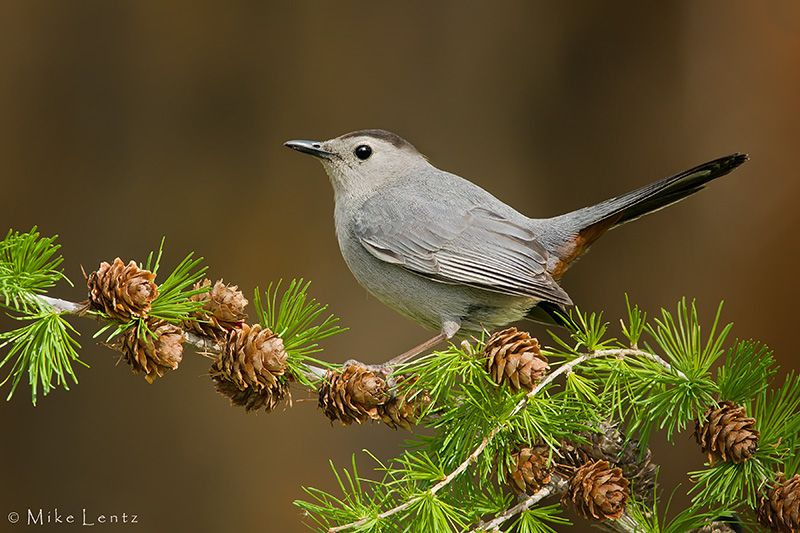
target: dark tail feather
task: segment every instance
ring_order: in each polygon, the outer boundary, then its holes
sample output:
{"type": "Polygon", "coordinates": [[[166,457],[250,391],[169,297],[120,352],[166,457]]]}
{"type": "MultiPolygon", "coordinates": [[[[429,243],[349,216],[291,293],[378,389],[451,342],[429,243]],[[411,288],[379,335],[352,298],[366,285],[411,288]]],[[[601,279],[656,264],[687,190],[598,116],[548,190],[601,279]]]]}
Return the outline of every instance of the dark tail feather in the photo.
{"type": "Polygon", "coordinates": [[[571,331],[576,331],[577,327],[570,319],[569,311],[562,305],[545,301],[541,301],[534,307],[528,311],[526,318],[533,321],[548,325],[553,325],[565,328],[571,331]]]}
{"type": "Polygon", "coordinates": [[[576,232],[594,224],[615,216],[619,217],[608,230],[668,206],[702,190],[707,183],[732,171],[748,159],[747,154],[733,154],[700,165],[691,169],[650,184],[633,191],[586,208],[563,215],[552,220],[564,219],[576,224],[574,228],[576,232]]]}
{"type": "Polygon", "coordinates": [[[650,184],[628,193],[548,220],[548,225],[557,235],[550,236],[551,250],[559,260],[549,267],[554,278],[559,279],[571,262],[586,252],[593,242],[607,231],[645,215],[668,206],[702,190],[708,182],[729,173],[748,159],[747,154],[734,154],[702,164],[686,171],[650,184]]]}

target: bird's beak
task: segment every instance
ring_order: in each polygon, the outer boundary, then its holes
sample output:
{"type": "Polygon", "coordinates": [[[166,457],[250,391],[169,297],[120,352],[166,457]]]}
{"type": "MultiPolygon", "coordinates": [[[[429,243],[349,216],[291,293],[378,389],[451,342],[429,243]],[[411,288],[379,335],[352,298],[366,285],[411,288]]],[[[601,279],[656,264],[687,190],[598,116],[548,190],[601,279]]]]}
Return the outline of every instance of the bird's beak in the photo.
{"type": "Polygon", "coordinates": [[[284,145],[295,150],[321,158],[329,159],[336,154],[325,150],[321,148],[322,143],[316,141],[300,140],[292,140],[284,143],[284,145]]]}

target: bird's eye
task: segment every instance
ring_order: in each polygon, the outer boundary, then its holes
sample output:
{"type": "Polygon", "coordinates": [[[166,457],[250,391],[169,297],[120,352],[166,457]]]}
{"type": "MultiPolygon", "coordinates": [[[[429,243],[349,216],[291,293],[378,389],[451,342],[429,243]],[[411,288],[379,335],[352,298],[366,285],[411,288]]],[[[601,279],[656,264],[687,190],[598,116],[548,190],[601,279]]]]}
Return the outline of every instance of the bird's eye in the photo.
{"type": "Polygon", "coordinates": [[[370,146],[366,145],[359,145],[354,152],[357,157],[362,160],[368,159],[372,155],[372,150],[370,146]]]}

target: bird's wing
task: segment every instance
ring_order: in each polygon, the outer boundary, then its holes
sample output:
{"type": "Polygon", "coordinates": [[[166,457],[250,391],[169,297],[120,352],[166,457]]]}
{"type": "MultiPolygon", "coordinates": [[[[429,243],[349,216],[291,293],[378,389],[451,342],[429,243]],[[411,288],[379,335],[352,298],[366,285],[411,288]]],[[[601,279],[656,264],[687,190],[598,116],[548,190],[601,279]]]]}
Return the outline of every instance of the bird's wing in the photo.
{"type": "Polygon", "coordinates": [[[355,235],[368,252],[380,260],[401,266],[417,274],[445,283],[462,284],[507,294],[534,298],[559,304],[572,305],[569,296],[553,279],[546,269],[548,252],[531,231],[484,207],[476,206],[466,209],[456,209],[437,204],[404,200],[400,194],[392,198],[381,197],[380,201],[368,200],[357,213],[354,227],[355,235]]]}

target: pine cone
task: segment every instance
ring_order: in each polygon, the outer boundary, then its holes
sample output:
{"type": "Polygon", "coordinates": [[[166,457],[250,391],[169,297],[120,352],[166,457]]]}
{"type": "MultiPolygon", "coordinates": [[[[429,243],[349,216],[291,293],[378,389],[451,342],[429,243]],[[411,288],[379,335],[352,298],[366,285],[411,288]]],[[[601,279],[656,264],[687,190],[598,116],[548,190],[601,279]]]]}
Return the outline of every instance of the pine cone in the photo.
{"type": "Polygon", "coordinates": [[[743,530],[742,523],[739,517],[735,512],[730,516],[724,516],[715,518],[714,520],[702,527],[688,531],[687,533],[741,533],[743,530]]]}
{"type": "Polygon", "coordinates": [[[760,432],[754,429],[755,419],[746,417],[745,408],[726,401],[719,404],[718,408],[713,409],[709,408],[704,414],[701,420],[696,421],[695,438],[702,448],[702,452],[708,456],[709,463],[713,464],[718,459],[728,462],[741,463],[753,456],[757,449],[760,432]]]}
{"type": "Polygon", "coordinates": [[[791,533],[800,531],[800,475],[795,475],[787,481],[783,473],[779,473],[774,485],[761,496],[758,507],[758,523],[774,532],[791,533]]]}
{"type": "Polygon", "coordinates": [[[381,372],[377,373],[354,361],[347,361],[341,371],[328,371],[324,382],[319,389],[319,407],[323,409],[324,415],[333,421],[338,419],[342,425],[348,426],[355,422],[362,424],[370,419],[379,421],[382,417],[377,407],[384,405],[391,399],[385,377],[381,372]]]}
{"type": "Polygon", "coordinates": [[[622,474],[620,467],[611,468],[607,460],[588,462],[578,469],[570,480],[566,494],[574,504],[579,515],[587,519],[593,519],[601,521],[607,519],[617,519],[622,515],[629,495],[629,482],[622,474]]]}
{"type": "Polygon", "coordinates": [[[283,384],[275,388],[265,388],[259,389],[252,387],[248,387],[244,389],[240,389],[238,385],[232,381],[217,377],[213,377],[214,385],[216,391],[229,399],[232,405],[244,408],[246,412],[257,411],[263,409],[269,413],[288,395],[288,386],[283,384]]]}
{"type": "MultiPolygon", "coordinates": [[[[240,327],[242,323],[247,320],[248,316],[244,311],[248,301],[237,286],[225,285],[222,280],[218,280],[209,292],[193,295],[188,300],[203,303],[201,310],[190,313],[190,316],[198,319],[184,322],[183,326],[185,330],[194,332],[199,335],[213,338],[218,341],[223,341],[229,330],[240,327]]],[[[211,285],[211,280],[206,279],[194,285],[194,289],[199,289],[211,285]]]]}
{"type": "Polygon", "coordinates": [[[521,390],[531,391],[538,382],[542,379],[549,369],[546,358],[541,352],[537,339],[533,338],[526,332],[518,332],[516,328],[512,327],[491,335],[484,347],[482,354],[487,358],[486,368],[492,378],[498,385],[506,381],[514,392],[521,390]]]}
{"type": "Polygon", "coordinates": [[[244,323],[241,328],[229,331],[222,354],[212,364],[210,372],[218,392],[230,398],[232,404],[245,407],[248,412],[262,408],[269,412],[288,394],[288,385],[282,377],[285,373],[287,355],[281,338],[268,329],[262,329],[260,325],[249,326],[244,323]]]}
{"type": "Polygon", "coordinates": [[[154,334],[155,338],[148,333],[141,339],[137,334],[137,327],[130,327],[123,334],[120,342],[112,347],[122,352],[122,359],[131,366],[134,373],[144,372],[146,380],[152,384],[157,377],[162,377],[166,371],[177,368],[182,358],[183,343],[186,339],[182,330],[174,324],[161,320],[148,320],[147,327],[154,334]]]}
{"type": "Polygon", "coordinates": [[[512,455],[512,468],[507,477],[508,482],[515,493],[519,494],[523,493],[534,494],[551,479],[552,466],[549,459],[549,447],[544,444],[536,444],[532,447],[522,447],[512,455]]]}
{"type": "Polygon", "coordinates": [[[638,501],[652,503],[656,482],[657,466],[651,461],[652,455],[650,450],[646,449],[642,452],[639,442],[634,439],[626,440],[624,435],[620,432],[617,425],[609,422],[601,422],[598,427],[598,431],[581,432],[580,436],[589,442],[565,441],[557,452],[560,457],[559,463],[578,468],[589,460],[605,460],[619,467],[624,477],[630,481],[633,487],[632,492],[638,501]]]}
{"type": "Polygon", "coordinates": [[[412,425],[417,423],[419,418],[432,401],[429,395],[424,391],[412,391],[411,386],[417,381],[418,376],[397,375],[390,378],[388,382],[391,391],[406,381],[411,382],[403,386],[405,392],[401,394],[391,394],[388,401],[377,406],[377,412],[380,418],[385,424],[393,429],[400,427],[410,431],[412,425]]]}
{"type": "Polygon", "coordinates": [[[150,309],[151,303],[158,295],[158,290],[154,282],[155,274],[147,270],[140,269],[132,260],[127,266],[117,257],[111,265],[103,261],[98,270],[91,273],[86,280],[89,291],[89,309],[101,311],[113,318],[125,322],[129,321],[132,316],[145,317],[150,309]]]}

